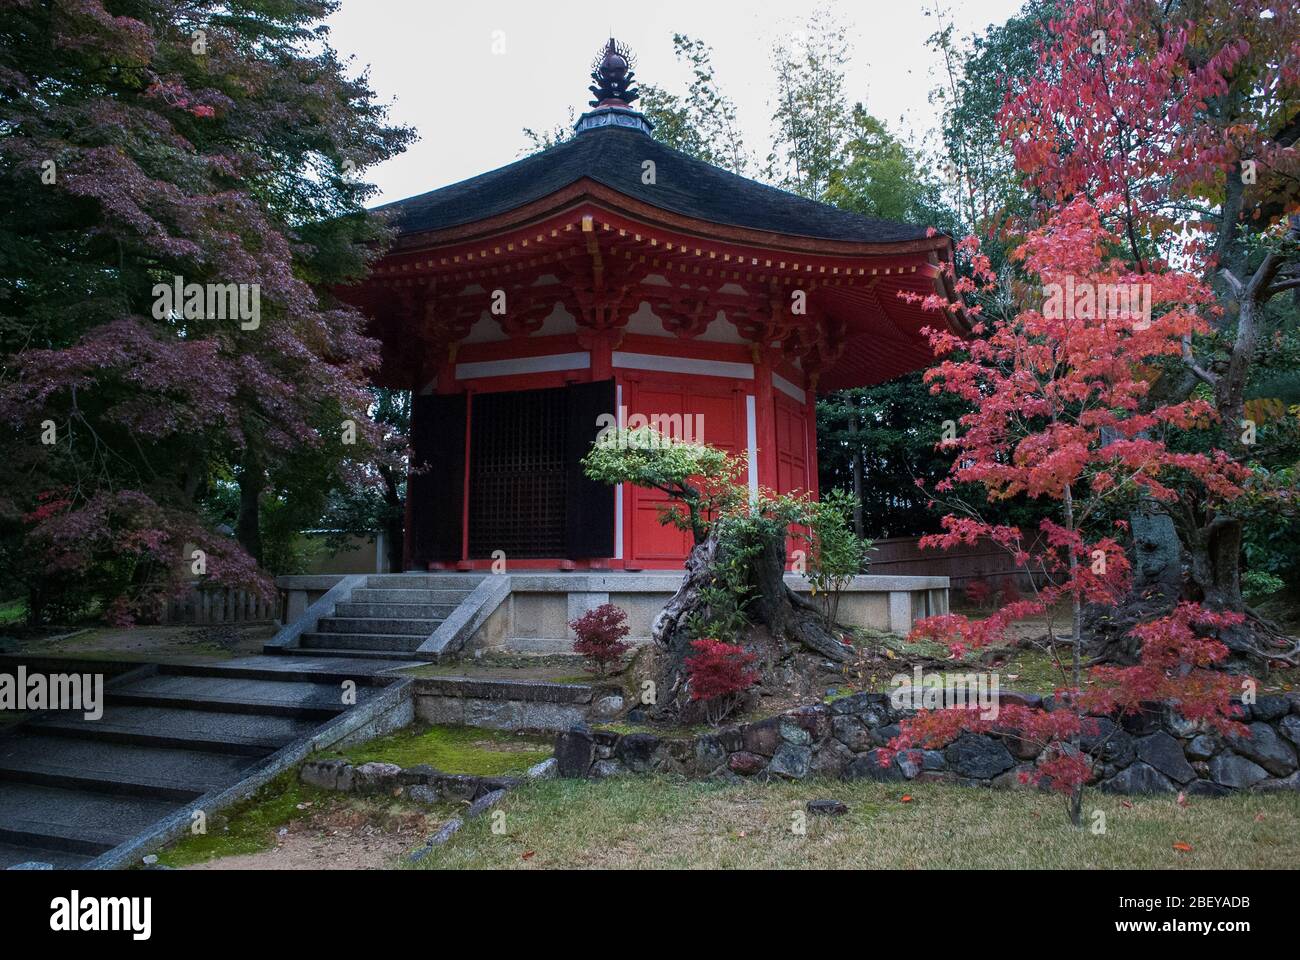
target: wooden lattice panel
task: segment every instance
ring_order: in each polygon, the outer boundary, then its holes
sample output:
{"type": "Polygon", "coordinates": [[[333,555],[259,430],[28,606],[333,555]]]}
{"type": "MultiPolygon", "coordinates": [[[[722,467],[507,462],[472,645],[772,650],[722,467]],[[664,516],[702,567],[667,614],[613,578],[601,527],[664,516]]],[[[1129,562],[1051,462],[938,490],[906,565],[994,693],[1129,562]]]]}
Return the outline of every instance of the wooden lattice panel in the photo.
{"type": "Polygon", "coordinates": [[[491,558],[496,550],[504,551],[507,558],[540,558],[565,556],[566,476],[566,402],[563,388],[475,395],[472,406],[469,506],[469,553],[473,559],[491,558]]]}

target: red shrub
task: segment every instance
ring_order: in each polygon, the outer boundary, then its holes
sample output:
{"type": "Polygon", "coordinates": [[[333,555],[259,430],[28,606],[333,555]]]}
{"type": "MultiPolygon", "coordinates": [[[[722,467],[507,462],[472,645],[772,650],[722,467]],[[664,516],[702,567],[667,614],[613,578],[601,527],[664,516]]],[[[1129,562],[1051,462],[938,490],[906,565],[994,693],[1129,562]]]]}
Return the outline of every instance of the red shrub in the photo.
{"type": "Polygon", "coordinates": [[[977,579],[969,582],[964,589],[964,597],[968,604],[978,608],[983,608],[989,604],[993,596],[993,589],[987,580],[977,579]]]}
{"type": "Polygon", "coordinates": [[[748,668],[756,657],[738,646],[708,638],[692,641],[691,647],[698,652],[684,661],[690,682],[692,701],[705,701],[706,713],[711,723],[717,724],[737,704],[737,696],[759,680],[759,673],[748,668]]]}
{"type": "Polygon", "coordinates": [[[626,613],[616,605],[606,603],[569,622],[569,627],[578,635],[573,644],[574,651],[588,659],[591,668],[603,676],[610,665],[618,660],[632,645],[623,641],[629,632],[626,613]]]}
{"type": "Polygon", "coordinates": [[[1003,577],[998,588],[1002,604],[1008,604],[1017,602],[1021,600],[1022,596],[1018,586],[1016,578],[1013,576],[1003,577]]]}

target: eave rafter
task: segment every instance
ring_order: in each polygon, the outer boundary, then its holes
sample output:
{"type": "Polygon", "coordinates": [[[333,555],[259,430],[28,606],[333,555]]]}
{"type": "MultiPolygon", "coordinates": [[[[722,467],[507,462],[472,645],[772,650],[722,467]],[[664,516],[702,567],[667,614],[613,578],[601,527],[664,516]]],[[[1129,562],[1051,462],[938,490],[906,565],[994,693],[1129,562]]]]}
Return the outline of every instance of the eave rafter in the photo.
{"type": "Polygon", "coordinates": [[[870,329],[884,341],[916,339],[917,310],[897,300],[900,288],[944,290],[937,242],[889,244],[877,254],[862,250],[868,245],[825,243],[825,250],[779,249],[678,232],[635,220],[624,212],[583,203],[492,236],[416,249],[409,244],[381,259],[352,300],[414,333],[426,354],[445,354],[446,345],[464,338],[486,310],[510,336],[526,336],[540,329],[557,304],[562,304],[587,334],[621,331],[642,302],[648,302],[669,333],[687,340],[702,335],[721,310],[746,340],[797,359],[811,375],[833,367],[848,343],[870,329]],[[491,309],[503,293],[505,311],[491,309]],[[794,310],[795,298],[803,299],[804,313],[794,310]]]}

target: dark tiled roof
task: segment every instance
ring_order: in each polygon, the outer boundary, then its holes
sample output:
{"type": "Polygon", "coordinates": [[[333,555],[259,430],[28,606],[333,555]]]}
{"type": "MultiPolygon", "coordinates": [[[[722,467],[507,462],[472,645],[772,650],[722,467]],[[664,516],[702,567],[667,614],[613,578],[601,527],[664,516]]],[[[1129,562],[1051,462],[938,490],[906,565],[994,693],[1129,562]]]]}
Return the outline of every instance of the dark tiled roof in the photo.
{"type": "Polygon", "coordinates": [[[925,237],[925,228],[862,216],[804,198],[722,170],[670,148],[639,131],[613,126],[579,132],[574,138],[506,166],[459,183],[384,206],[401,236],[462,225],[499,215],[556,192],[585,177],[665,211],[716,223],[808,238],[871,243],[903,242],[925,237]],[[643,161],[655,161],[656,184],[642,183],[643,161]]]}

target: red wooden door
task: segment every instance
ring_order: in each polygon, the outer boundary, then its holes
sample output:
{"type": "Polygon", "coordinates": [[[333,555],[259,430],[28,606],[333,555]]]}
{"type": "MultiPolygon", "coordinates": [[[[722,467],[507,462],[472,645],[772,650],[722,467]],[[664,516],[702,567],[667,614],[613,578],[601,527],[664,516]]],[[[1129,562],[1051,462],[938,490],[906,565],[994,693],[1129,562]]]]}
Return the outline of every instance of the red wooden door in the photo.
{"type": "MultiPolygon", "coordinates": [[[[628,415],[680,417],[676,422],[685,424],[690,417],[692,442],[699,440],[732,453],[742,452],[746,446],[744,393],[732,382],[669,374],[640,378],[626,383],[625,392],[628,415]],[[702,415],[702,437],[694,436],[695,414],[702,415]]],[[[667,496],[659,491],[631,486],[626,492],[626,533],[625,564],[634,568],[679,569],[689,552],[692,541],[689,533],[659,521],[667,496]]]]}

